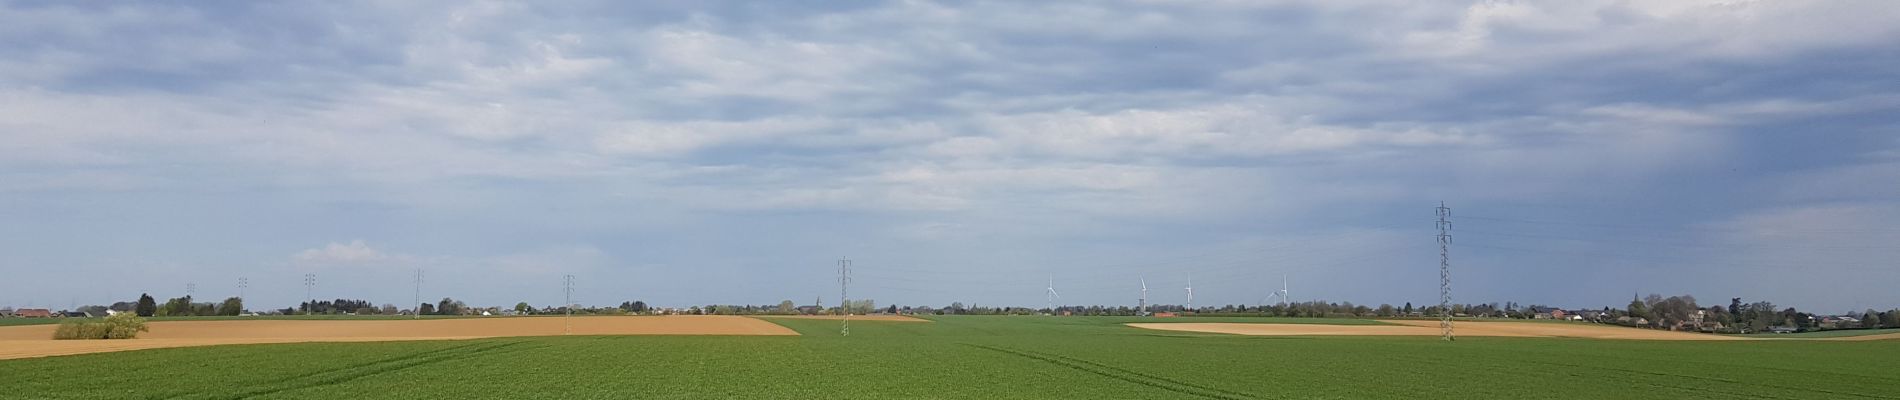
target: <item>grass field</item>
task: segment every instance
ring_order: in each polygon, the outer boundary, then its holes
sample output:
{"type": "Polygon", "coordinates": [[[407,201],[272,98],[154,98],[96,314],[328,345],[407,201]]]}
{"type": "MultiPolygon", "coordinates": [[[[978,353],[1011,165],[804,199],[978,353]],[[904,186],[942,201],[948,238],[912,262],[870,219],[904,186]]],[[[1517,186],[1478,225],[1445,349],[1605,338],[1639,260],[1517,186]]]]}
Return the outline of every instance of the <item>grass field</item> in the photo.
{"type": "MultiPolygon", "coordinates": [[[[853,321],[849,337],[838,336],[838,321],[774,319],[804,336],[702,337],[654,336],[516,338],[460,341],[252,345],[168,349],[1,361],[0,372],[10,386],[0,398],[552,398],[980,398],[984,399],[1269,398],[1892,398],[1900,395],[1900,341],[1843,342],[1811,341],[1683,342],[1505,338],[1467,338],[1451,344],[1424,337],[1250,337],[1153,331],[1122,327],[1134,317],[937,317],[930,323],[853,321]]],[[[1279,320],[1240,318],[1246,322],[1342,322],[1338,320],[1279,320]]]]}

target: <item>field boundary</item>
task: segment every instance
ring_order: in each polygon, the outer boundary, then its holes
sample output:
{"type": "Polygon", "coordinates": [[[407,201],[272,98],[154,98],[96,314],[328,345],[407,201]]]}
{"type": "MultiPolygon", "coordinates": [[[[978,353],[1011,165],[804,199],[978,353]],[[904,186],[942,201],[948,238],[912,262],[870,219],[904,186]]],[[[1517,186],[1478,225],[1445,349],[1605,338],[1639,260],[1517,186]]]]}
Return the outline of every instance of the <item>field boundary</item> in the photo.
{"type": "Polygon", "coordinates": [[[660,317],[591,316],[571,318],[525,318],[405,320],[237,320],[215,321],[160,321],[147,324],[152,330],[135,339],[111,340],[52,340],[54,325],[0,326],[0,359],[13,359],[164,348],[230,345],[323,342],[367,342],[480,339],[505,337],[658,335],[679,336],[798,336],[798,332],[782,325],[763,320],[736,316],[668,316],[660,317]]]}
{"type": "MultiPolygon", "coordinates": [[[[1241,323],[1130,323],[1125,325],[1136,328],[1169,331],[1209,333],[1255,336],[1437,336],[1441,334],[1436,321],[1392,321],[1394,325],[1385,326],[1371,325],[1320,325],[1241,323]]],[[[1458,324],[1458,336],[1479,337],[1578,338],[1583,339],[1652,340],[1690,340],[1711,341],[1752,339],[1728,336],[1593,325],[1525,324],[1510,322],[1487,323],[1467,322],[1458,324]]]]}

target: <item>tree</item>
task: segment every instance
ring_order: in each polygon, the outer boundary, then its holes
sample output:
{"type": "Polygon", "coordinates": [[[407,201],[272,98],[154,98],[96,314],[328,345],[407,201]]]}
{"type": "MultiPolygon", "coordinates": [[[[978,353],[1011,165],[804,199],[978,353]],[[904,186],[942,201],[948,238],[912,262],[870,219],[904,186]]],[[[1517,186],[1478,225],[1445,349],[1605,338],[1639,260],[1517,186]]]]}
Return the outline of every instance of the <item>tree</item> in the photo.
{"type": "Polygon", "coordinates": [[[1414,307],[1412,303],[1406,302],[1404,305],[1402,310],[1404,314],[1409,315],[1414,312],[1414,307]]]}
{"type": "Polygon", "coordinates": [[[386,315],[396,315],[400,312],[398,308],[392,304],[385,303],[381,307],[380,313],[386,315]]]}
{"type": "Polygon", "coordinates": [[[216,311],[216,315],[229,316],[235,316],[241,314],[243,308],[242,299],[237,297],[231,297],[224,300],[220,305],[216,311]]]}
{"type": "Polygon", "coordinates": [[[147,294],[142,293],[135,308],[135,314],[141,317],[150,317],[155,315],[157,311],[157,306],[154,298],[147,294]]]}
{"type": "Polygon", "coordinates": [[[192,315],[191,298],[189,295],[184,297],[169,299],[159,310],[159,316],[187,316],[192,315]]]}
{"type": "Polygon", "coordinates": [[[790,300],[783,300],[778,304],[776,308],[776,312],[783,314],[791,314],[795,310],[796,306],[794,302],[790,300]]]}
{"type": "Polygon", "coordinates": [[[419,315],[431,315],[436,313],[434,305],[427,303],[421,303],[418,308],[416,313],[419,315]]]}
{"type": "Polygon", "coordinates": [[[1861,328],[1875,329],[1880,327],[1880,317],[1876,311],[1872,309],[1869,309],[1864,312],[1861,323],[1861,328]]]}
{"type": "Polygon", "coordinates": [[[524,302],[519,302],[514,306],[514,310],[518,313],[523,314],[528,314],[532,311],[532,307],[528,303],[524,302]]]}
{"type": "Polygon", "coordinates": [[[1627,307],[1627,312],[1631,317],[1638,318],[1649,318],[1649,310],[1647,304],[1640,300],[1633,299],[1627,307]]]}
{"type": "Polygon", "coordinates": [[[642,301],[637,300],[632,303],[629,312],[640,313],[648,311],[648,305],[642,301]]]}
{"type": "Polygon", "coordinates": [[[436,305],[435,309],[438,314],[445,315],[460,315],[465,311],[466,305],[460,301],[445,297],[436,305]]]}

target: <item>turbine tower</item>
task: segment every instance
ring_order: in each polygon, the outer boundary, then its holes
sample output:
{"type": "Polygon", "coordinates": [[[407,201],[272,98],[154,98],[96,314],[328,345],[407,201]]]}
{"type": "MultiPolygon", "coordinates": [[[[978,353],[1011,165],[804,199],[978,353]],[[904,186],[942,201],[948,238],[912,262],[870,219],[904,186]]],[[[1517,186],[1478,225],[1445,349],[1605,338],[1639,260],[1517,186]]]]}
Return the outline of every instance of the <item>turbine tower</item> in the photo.
{"type": "Polygon", "coordinates": [[[1280,299],[1282,307],[1286,306],[1289,300],[1288,297],[1289,291],[1287,283],[1287,279],[1286,274],[1283,274],[1283,288],[1280,292],[1280,299]]]}
{"type": "Polygon", "coordinates": [[[1140,300],[1138,303],[1138,316],[1145,316],[1148,314],[1146,304],[1148,288],[1145,282],[1145,275],[1141,279],[1141,295],[1140,300]]]}
{"type": "Polygon", "coordinates": [[[1055,315],[1056,311],[1053,304],[1054,300],[1059,299],[1060,297],[1058,292],[1053,288],[1053,274],[1050,274],[1049,279],[1049,283],[1046,294],[1050,315],[1055,315]]]}
{"type": "Polygon", "coordinates": [[[1185,289],[1186,291],[1186,301],[1185,308],[1184,312],[1191,311],[1193,310],[1192,303],[1193,294],[1193,290],[1191,280],[1191,276],[1188,280],[1188,283],[1185,289]]]}

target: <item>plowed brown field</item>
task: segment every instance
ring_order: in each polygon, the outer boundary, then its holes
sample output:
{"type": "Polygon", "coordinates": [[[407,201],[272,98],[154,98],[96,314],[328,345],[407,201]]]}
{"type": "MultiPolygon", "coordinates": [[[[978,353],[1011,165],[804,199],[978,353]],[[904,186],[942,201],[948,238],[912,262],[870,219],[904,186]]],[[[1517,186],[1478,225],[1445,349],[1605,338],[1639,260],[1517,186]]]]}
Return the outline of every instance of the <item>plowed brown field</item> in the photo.
{"type": "MultiPolygon", "coordinates": [[[[234,344],[474,339],[479,338],[526,336],[558,336],[568,332],[568,319],[560,317],[506,317],[486,318],[407,320],[282,320],[162,321],[148,323],[150,331],[130,340],[51,340],[54,325],[41,325],[0,327],[0,359],[7,359],[161,348],[234,344]]],[[[571,335],[798,335],[795,331],[766,321],[738,316],[629,316],[625,317],[571,317],[571,335]]]]}

